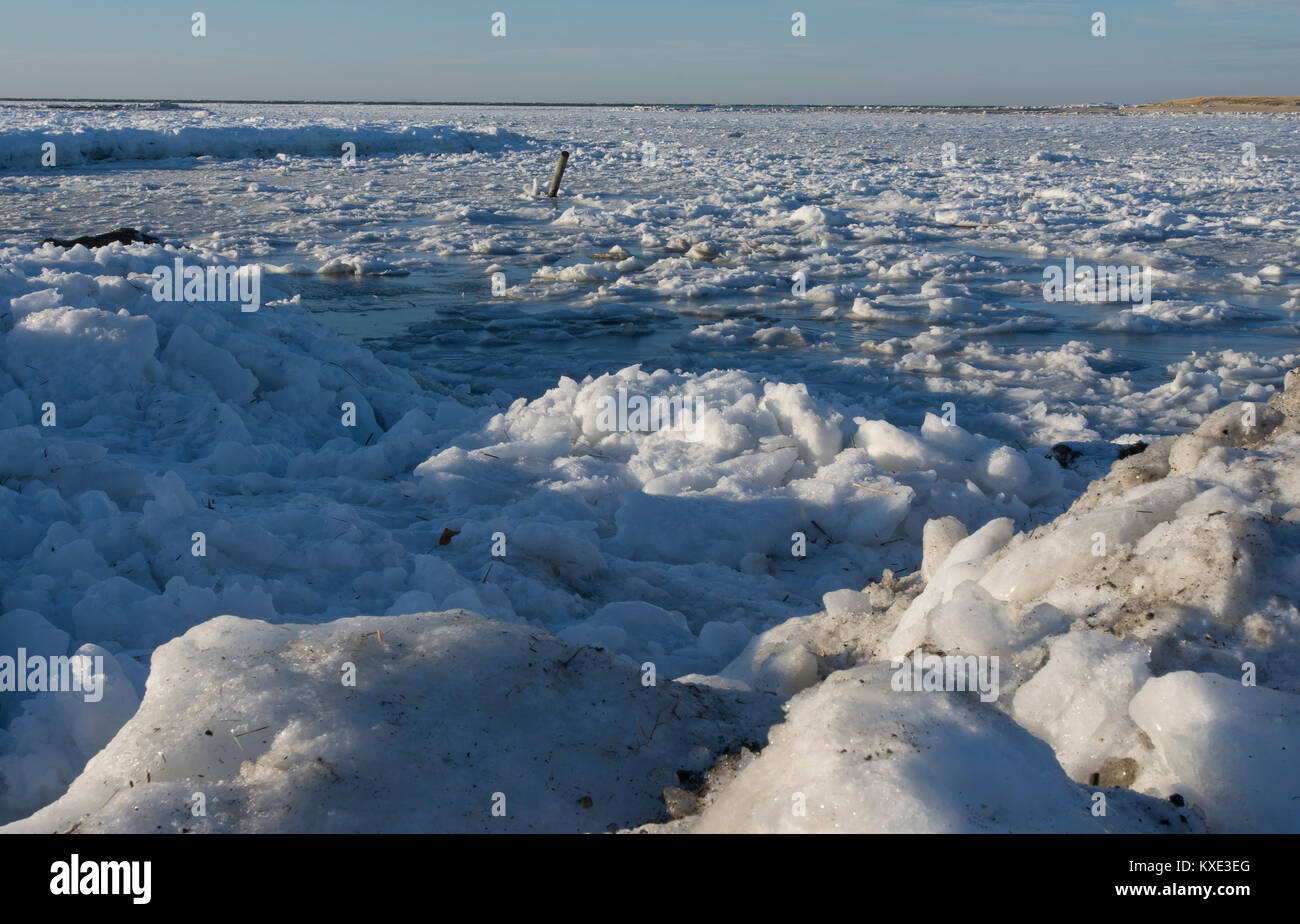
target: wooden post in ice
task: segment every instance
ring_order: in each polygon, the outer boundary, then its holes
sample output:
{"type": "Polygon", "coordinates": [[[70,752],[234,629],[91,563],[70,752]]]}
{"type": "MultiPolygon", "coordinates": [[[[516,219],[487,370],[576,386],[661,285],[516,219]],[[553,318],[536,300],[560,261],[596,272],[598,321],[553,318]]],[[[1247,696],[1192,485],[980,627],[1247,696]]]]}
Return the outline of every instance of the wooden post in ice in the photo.
{"type": "Polygon", "coordinates": [[[569,157],[569,152],[562,150],[558,161],[548,194],[548,198],[556,198],[569,157]]]}

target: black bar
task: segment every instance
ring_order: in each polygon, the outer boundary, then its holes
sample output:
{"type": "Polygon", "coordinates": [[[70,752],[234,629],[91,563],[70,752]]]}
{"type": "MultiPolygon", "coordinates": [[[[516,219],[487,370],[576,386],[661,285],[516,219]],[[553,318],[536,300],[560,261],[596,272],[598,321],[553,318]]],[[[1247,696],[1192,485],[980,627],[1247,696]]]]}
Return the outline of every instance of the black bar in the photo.
{"type": "Polygon", "coordinates": [[[1230,913],[1260,899],[1274,906],[1295,896],[1289,869],[1295,838],[1265,835],[1200,837],[1000,835],[975,836],[623,837],[596,835],[490,837],[413,835],[15,836],[0,837],[0,883],[13,908],[32,902],[55,909],[110,907],[129,913],[156,909],[244,915],[280,911],[337,915],[351,908],[373,911],[427,899],[430,914],[444,914],[467,904],[495,914],[511,907],[585,914],[692,911],[715,908],[740,915],[767,907],[777,892],[788,900],[842,903],[865,914],[887,907],[921,913],[929,906],[946,917],[969,902],[1015,902],[1017,907],[1045,912],[1097,908],[1175,911],[1193,904],[1230,913]],[[54,864],[69,863],[75,853],[79,866],[100,860],[150,862],[148,904],[136,904],[131,895],[53,895],[54,864]],[[1177,894],[1188,886],[1248,890],[1248,894],[1177,894]],[[1118,894],[1133,887],[1154,887],[1154,895],[1118,894]]]}

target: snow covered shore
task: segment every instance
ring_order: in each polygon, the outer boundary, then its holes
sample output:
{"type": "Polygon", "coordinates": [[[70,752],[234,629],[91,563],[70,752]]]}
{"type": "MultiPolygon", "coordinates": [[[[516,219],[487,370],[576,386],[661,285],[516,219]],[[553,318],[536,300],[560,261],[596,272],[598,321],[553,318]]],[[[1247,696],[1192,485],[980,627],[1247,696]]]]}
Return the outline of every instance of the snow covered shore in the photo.
{"type": "Polygon", "coordinates": [[[471,406],[345,342],[285,299],[255,313],[153,301],[144,275],[176,254],[172,247],[4,251],[0,447],[4,515],[2,648],[102,656],[105,695],[94,703],[65,694],[5,695],[0,804],[16,830],[610,830],[683,816],[669,827],[705,830],[1300,830],[1287,754],[1296,752],[1300,559],[1300,372],[1268,404],[1236,403],[1118,463],[1055,520],[1036,527],[1030,507],[1079,495],[1079,477],[1042,449],[1020,451],[930,417],[918,433],[822,408],[800,387],[723,371],[701,375],[639,370],[558,386],[505,412],[471,406]],[[917,650],[1000,658],[1000,690],[992,703],[972,694],[896,691],[887,659],[917,650]],[[595,425],[600,396],[618,387],[703,398],[697,432],[603,433],[595,425]],[[818,601],[791,618],[790,593],[818,601]],[[354,403],[358,427],[342,425],[342,403],[354,403]],[[884,572],[865,588],[843,576],[884,572]]]}
{"type": "Polygon", "coordinates": [[[997,118],[790,113],[564,112],[582,191],[555,208],[526,193],[528,174],[550,169],[554,143],[537,144],[550,115],[464,111],[467,125],[396,137],[412,113],[349,109],[338,130],[394,153],[343,166],[329,121],[284,107],[0,115],[0,145],[34,158],[32,123],[102,161],[65,170],[0,165],[0,221],[14,242],[151,218],[167,244],[78,248],[0,246],[0,688],[0,823],[22,831],[456,830],[1295,831],[1297,726],[1300,543],[1296,377],[1297,285],[1286,265],[1300,228],[1288,191],[1295,120],[997,118]],[[1049,304],[1042,296],[1043,263],[1154,264],[1151,304],[1049,304]],[[258,311],[231,300],[157,300],[153,271],[176,264],[259,269],[258,311]],[[95,696],[16,683],[5,667],[21,654],[94,686],[95,696]],[[612,399],[625,425],[637,399],[692,408],[690,427],[610,426],[612,399]],[[1248,127],[1267,170],[1237,165],[1238,136],[1248,127]],[[314,314],[343,290],[352,309],[327,315],[351,340],[314,314]],[[98,132],[143,132],[141,145],[89,141],[98,132]],[[674,170],[640,161],[647,131],[674,170]],[[947,137],[960,141],[957,166],[938,164],[947,137]]]}

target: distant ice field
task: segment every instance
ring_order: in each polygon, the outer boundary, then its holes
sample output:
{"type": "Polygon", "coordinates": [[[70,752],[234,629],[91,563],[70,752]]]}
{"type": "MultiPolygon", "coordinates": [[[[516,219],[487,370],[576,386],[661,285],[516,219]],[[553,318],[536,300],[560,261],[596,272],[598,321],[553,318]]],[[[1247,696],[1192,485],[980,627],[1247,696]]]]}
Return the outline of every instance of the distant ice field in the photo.
{"type": "Polygon", "coordinates": [[[293,276],[283,282],[320,318],[393,362],[433,370],[474,392],[536,397],[563,375],[599,374],[635,363],[694,371],[732,367],[779,378],[793,376],[835,401],[861,402],[874,415],[916,424],[938,395],[967,398],[965,410],[1006,438],[1052,440],[1186,429],[1217,401],[1198,400],[1207,385],[1227,397],[1260,397],[1278,383],[1300,341],[1296,168],[1300,158],[1300,121],[1286,117],[918,114],[772,110],[230,105],[47,111],[11,104],[0,112],[0,232],[13,243],[128,224],[293,276]],[[1074,264],[1152,267],[1151,304],[1050,302],[1043,298],[1044,269],[1074,264]],[[554,202],[531,195],[533,179],[544,190],[559,148],[573,152],[561,197],[554,202]],[[86,161],[54,172],[35,167],[46,136],[86,161]],[[1079,427],[1044,427],[1026,411],[1039,403],[1050,414],[1086,417],[1079,427]],[[685,256],[701,241],[719,255],[710,261],[685,256]],[[617,246],[630,253],[623,263],[591,257],[617,246]],[[356,166],[341,164],[346,142],[356,144],[356,166]],[[505,295],[493,295],[491,275],[504,273],[505,295]],[[1150,395],[1182,373],[1178,390],[1150,395]],[[1242,163],[1246,143],[1253,145],[1254,166],[1242,163]]]}

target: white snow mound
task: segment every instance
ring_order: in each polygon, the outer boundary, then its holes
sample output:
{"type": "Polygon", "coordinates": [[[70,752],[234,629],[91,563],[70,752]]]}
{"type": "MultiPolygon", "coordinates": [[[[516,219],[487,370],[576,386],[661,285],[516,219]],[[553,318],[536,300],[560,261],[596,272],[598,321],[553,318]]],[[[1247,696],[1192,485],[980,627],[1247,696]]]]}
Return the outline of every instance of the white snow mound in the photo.
{"type": "Polygon", "coordinates": [[[0,831],[19,832],[592,832],[655,819],[662,810],[661,793],[685,772],[705,770],[722,750],[734,749],[773,719],[773,706],[762,699],[661,680],[647,687],[637,669],[592,648],[571,648],[542,630],[500,623],[464,611],[391,617],[355,617],[315,626],[277,625],[223,615],[156,649],[146,694],[139,710],[56,803],[0,831]],[[201,793],[206,815],[194,814],[201,793]]]}

